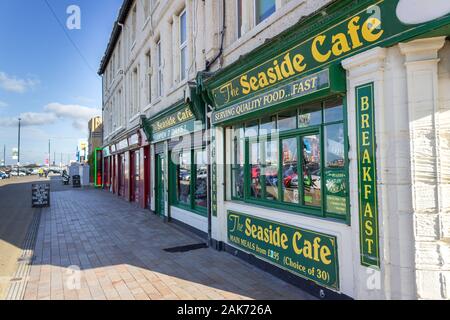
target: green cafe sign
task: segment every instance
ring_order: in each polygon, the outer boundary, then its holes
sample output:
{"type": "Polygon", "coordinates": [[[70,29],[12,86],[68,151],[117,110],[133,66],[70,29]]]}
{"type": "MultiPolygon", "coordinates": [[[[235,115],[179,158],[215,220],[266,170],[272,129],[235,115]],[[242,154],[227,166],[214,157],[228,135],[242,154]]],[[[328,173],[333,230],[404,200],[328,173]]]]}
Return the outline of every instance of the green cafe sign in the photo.
{"type": "Polygon", "coordinates": [[[229,243],[282,268],[294,273],[302,277],[313,281],[321,285],[331,288],[335,290],[339,290],[339,281],[338,262],[337,241],[336,237],[304,229],[286,225],[234,212],[228,211],[228,239],[229,243]]]}
{"type": "MultiPolygon", "coordinates": [[[[285,35],[283,41],[273,42],[278,46],[274,49],[260,50],[250,59],[241,62],[242,66],[234,68],[229,72],[224,72],[225,76],[216,75],[207,85],[211,91],[210,96],[217,110],[239,103],[249,103],[258,104],[257,100],[249,98],[274,89],[285,83],[295,81],[350,56],[375,46],[390,45],[437,29],[450,23],[450,1],[395,0],[349,1],[342,0],[330,8],[326,15],[310,19],[298,27],[298,31],[291,31],[292,36],[285,35]],[[248,70],[248,64],[256,64],[248,70]],[[281,46],[277,43],[287,43],[281,46]]],[[[233,114],[235,110],[229,109],[225,112],[233,114]]],[[[216,114],[218,118],[225,114],[216,114]]],[[[305,90],[306,95],[310,90],[305,90]]]]}
{"type": "Polygon", "coordinates": [[[262,110],[279,103],[297,98],[326,89],[330,88],[330,70],[328,69],[314,74],[310,75],[276,88],[264,94],[252,98],[223,109],[214,112],[212,118],[213,125],[257,110],[262,110]]]}
{"type": "Polygon", "coordinates": [[[171,114],[161,119],[157,120],[152,123],[152,132],[155,133],[160,132],[166,130],[171,127],[174,127],[184,122],[195,119],[194,115],[189,106],[184,107],[184,108],[173,114],[171,114]]]}
{"type": "Polygon", "coordinates": [[[196,121],[196,118],[189,105],[182,105],[164,116],[155,120],[145,120],[144,129],[149,136],[152,142],[157,142],[181,136],[194,131],[200,130],[204,127],[201,121],[196,121]]]}

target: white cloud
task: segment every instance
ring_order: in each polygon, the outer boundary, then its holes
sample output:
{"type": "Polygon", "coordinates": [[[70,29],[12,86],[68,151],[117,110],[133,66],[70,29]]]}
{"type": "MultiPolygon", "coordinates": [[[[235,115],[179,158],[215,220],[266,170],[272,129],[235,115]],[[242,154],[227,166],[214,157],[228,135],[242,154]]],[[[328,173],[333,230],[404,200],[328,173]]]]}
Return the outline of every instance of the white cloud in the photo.
{"type": "Polygon", "coordinates": [[[67,120],[72,121],[72,126],[76,129],[80,130],[87,129],[88,120],[95,116],[101,115],[101,110],[78,105],[66,105],[58,103],[52,103],[44,106],[44,112],[37,113],[33,112],[22,113],[18,117],[0,118],[0,127],[12,127],[17,126],[19,117],[22,119],[21,124],[24,126],[44,126],[53,124],[59,121],[67,120]]]}
{"type": "Polygon", "coordinates": [[[18,116],[20,117],[14,118],[12,117],[0,119],[0,127],[13,127],[18,125],[18,118],[22,119],[21,120],[21,126],[27,127],[30,126],[43,126],[55,123],[57,118],[54,114],[50,113],[40,113],[26,112],[28,113],[23,113],[18,116]]]}
{"type": "Polygon", "coordinates": [[[9,106],[8,105],[6,102],[0,101],[0,108],[5,107],[9,106]]]}
{"type": "Polygon", "coordinates": [[[9,92],[20,93],[24,93],[30,89],[34,88],[35,86],[39,84],[39,80],[35,78],[31,77],[29,77],[25,79],[18,78],[14,76],[10,76],[4,72],[0,72],[0,88],[4,90],[9,92]]]}
{"type": "Polygon", "coordinates": [[[57,118],[72,120],[72,124],[74,128],[79,129],[87,128],[87,122],[93,117],[101,115],[101,110],[99,109],[78,105],[68,105],[57,103],[52,103],[47,105],[44,109],[46,112],[53,113],[57,118]]]}

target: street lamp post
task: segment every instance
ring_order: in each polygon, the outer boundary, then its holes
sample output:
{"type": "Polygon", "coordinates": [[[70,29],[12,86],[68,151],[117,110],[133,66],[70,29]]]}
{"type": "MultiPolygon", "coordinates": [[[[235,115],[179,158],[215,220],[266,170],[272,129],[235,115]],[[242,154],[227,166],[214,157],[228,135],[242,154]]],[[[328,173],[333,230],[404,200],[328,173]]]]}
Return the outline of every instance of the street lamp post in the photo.
{"type": "Polygon", "coordinates": [[[21,118],[19,118],[18,121],[18,149],[17,162],[18,160],[17,167],[17,174],[19,178],[20,168],[20,148],[21,130],[21,118]]]}

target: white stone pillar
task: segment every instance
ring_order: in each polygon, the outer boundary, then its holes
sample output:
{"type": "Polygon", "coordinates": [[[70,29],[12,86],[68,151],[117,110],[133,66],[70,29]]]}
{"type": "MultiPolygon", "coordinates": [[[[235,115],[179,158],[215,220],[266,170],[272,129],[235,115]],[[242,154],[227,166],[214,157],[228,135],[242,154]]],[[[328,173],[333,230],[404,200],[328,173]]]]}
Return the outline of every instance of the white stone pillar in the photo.
{"type": "Polygon", "coordinates": [[[385,194],[381,185],[383,178],[382,169],[384,160],[379,157],[383,151],[384,138],[380,133],[384,131],[382,120],[385,112],[384,97],[384,74],[385,60],[387,53],[386,49],[380,48],[374,48],[343,61],[342,65],[347,71],[347,111],[348,131],[350,147],[349,154],[350,193],[352,233],[353,241],[354,273],[355,299],[381,299],[388,298],[386,294],[389,290],[389,283],[386,279],[388,273],[385,267],[385,262],[388,256],[388,242],[384,240],[388,235],[388,217],[384,205],[385,194]],[[369,83],[374,83],[374,108],[375,114],[377,149],[376,155],[377,165],[378,208],[379,216],[379,238],[380,248],[381,270],[370,269],[361,265],[360,252],[359,203],[358,180],[358,157],[356,148],[357,144],[356,99],[356,87],[369,83]]]}
{"type": "Polygon", "coordinates": [[[443,216],[442,205],[444,197],[449,195],[443,195],[441,161],[449,161],[440,157],[439,110],[438,100],[439,96],[438,66],[439,60],[438,53],[445,43],[445,37],[422,39],[398,45],[405,58],[407,81],[408,113],[409,125],[411,165],[412,201],[414,220],[415,281],[417,288],[417,299],[445,299],[448,291],[445,282],[445,275],[442,271],[443,261],[447,258],[443,256],[448,248],[448,244],[442,243],[444,233],[442,220],[443,216]]]}

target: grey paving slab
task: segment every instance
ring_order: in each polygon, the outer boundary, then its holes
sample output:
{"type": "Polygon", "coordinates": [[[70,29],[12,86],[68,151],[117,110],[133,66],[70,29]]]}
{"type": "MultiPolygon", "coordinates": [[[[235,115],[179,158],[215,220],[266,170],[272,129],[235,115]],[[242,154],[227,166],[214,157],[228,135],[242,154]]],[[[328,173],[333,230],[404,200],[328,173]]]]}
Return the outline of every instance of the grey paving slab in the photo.
{"type": "Polygon", "coordinates": [[[201,299],[314,299],[301,290],[270,275],[224,252],[218,252],[210,248],[183,253],[167,253],[162,249],[196,243],[200,241],[194,235],[164,222],[146,210],[138,209],[125,201],[103,191],[90,189],[88,190],[69,190],[62,192],[53,192],[51,199],[51,207],[42,211],[41,220],[36,239],[35,255],[24,297],[28,300],[42,299],[67,300],[86,300],[93,299],[108,300],[201,299]]]}

